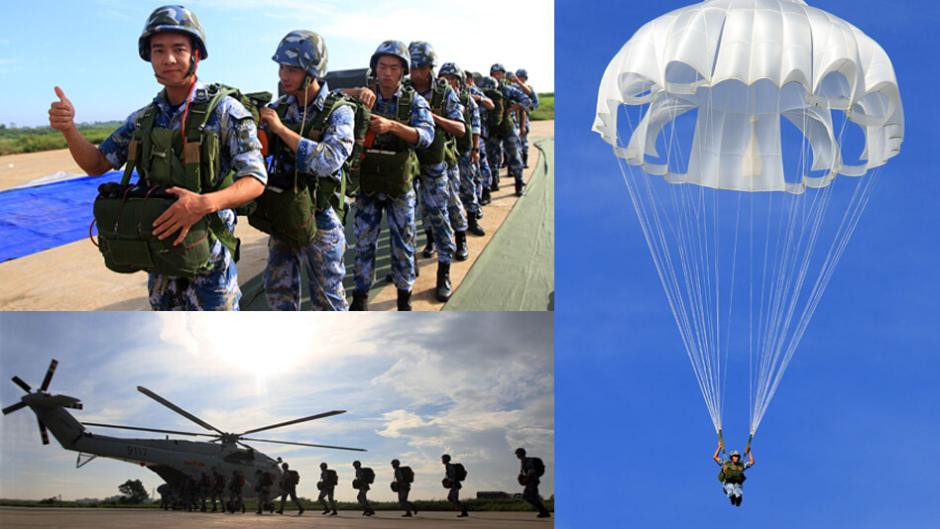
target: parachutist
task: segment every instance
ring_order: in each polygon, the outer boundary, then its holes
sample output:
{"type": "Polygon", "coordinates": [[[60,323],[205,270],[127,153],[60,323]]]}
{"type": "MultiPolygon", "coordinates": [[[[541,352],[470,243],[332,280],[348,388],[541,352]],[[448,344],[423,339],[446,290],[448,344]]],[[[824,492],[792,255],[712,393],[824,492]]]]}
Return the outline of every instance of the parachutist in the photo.
{"type": "Polygon", "coordinates": [[[746,464],[742,462],[740,453],[736,450],[732,450],[729,454],[729,459],[726,460],[719,457],[724,448],[723,442],[720,441],[713,455],[713,460],[721,466],[721,470],[717,478],[722,482],[724,492],[729,499],[732,505],[740,506],[743,499],[743,484],[746,479],[744,472],[755,464],[754,457],[749,445],[745,452],[749,459],[746,464]]]}

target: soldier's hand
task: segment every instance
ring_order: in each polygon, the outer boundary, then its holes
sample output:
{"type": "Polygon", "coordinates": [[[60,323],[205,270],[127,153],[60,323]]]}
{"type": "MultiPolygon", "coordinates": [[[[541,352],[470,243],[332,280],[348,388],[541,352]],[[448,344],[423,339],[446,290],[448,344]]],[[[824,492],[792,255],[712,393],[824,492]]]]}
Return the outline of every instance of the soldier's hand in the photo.
{"type": "Polygon", "coordinates": [[[51,103],[49,111],[49,117],[50,127],[64,133],[69,131],[75,129],[74,119],[75,111],[73,104],[65,95],[60,87],[55,86],[54,89],[59,101],[51,103]]]}
{"type": "Polygon", "coordinates": [[[274,109],[267,107],[263,107],[259,109],[259,116],[262,123],[266,124],[270,131],[275,134],[279,134],[280,131],[284,126],[277,113],[274,109]]]}
{"type": "Polygon", "coordinates": [[[358,93],[355,95],[364,105],[370,109],[373,108],[376,98],[375,92],[370,89],[366,87],[362,87],[358,89],[358,93]]]}
{"type": "Polygon", "coordinates": [[[153,234],[160,240],[164,240],[179,231],[179,234],[172,244],[175,246],[181,244],[189,232],[191,227],[203,217],[211,212],[205,195],[201,195],[179,187],[173,187],[165,190],[169,193],[177,196],[178,200],[153,222],[153,234]]]}
{"type": "Polygon", "coordinates": [[[371,117],[369,130],[374,132],[377,134],[383,134],[391,131],[394,124],[393,121],[376,115],[372,115],[371,117]]]}
{"type": "Polygon", "coordinates": [[[479,149],[475,149],[471,151],[471,162],[475,164],[479,164],[480,162],[480,153],[479,149]]]}

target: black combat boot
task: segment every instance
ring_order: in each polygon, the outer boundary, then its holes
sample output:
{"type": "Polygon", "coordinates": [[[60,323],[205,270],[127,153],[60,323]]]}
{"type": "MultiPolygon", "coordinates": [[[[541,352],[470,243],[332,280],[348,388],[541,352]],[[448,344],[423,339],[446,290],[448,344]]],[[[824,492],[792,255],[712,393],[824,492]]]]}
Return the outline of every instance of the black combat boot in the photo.
{"type": "Polygon", "coordinates": [[[435,253],[433,234],[432,230],[429,228],[425,229],[426,239],[426,245],[422,252],[422,257],[429,258],[435,253]]]}
{"type": "Polygon", "coordinates": [[[468,517],[469,515],[468,511],[464,508],[460,514],[459,513],[458,518],[464,517],[468,517]]]}
{"type": "Polygon", "coordinates": [[[519,181],[515,182],[515,195],[520,198],[523,194],[523,190],[525,186],[526,185],[522,182],[519,181]]]}
{"type": "Polygon", "coordinates": [[[349,309],[351,311],[368,311],[368,294],[366,291],[365,293],[354,290],[352,303],[350,304],[349,309]]]}
{"type": "Polygon", "coordinates": [[[409,290],[397,289],[397,307],[398,311],[412,311],[412,307],[410,303],[411,291],[409,290]]]}
{"type": "Polygon", "coordinates": [[[452,292],[451,282],[449,277],[450,263],[440,263],[439,261],[437,270],[436,299],[441,302],[447,302],[451,296],[452,292]]]}
{"type": "Polygon", "coordinates": [[[469,256],[469,252],[466,239],[466,231],[455,231],[455,239],[456,247],[454,256],[457,261],[466,261],[469,256]]]}
{"type": "Polygon", "coordinates": [[[484,229],[479,225],[478,220],[478,215],[472,214],[468,216],[468,232],[476,236],[484,236],[486,233],[484,229]]]}
{"type": "Polygon", "coordinates": [[[484,188],[481,195],[480,202],[481,205],[489,205],[492,201],[490,190],[489,188],[484,188]]]}

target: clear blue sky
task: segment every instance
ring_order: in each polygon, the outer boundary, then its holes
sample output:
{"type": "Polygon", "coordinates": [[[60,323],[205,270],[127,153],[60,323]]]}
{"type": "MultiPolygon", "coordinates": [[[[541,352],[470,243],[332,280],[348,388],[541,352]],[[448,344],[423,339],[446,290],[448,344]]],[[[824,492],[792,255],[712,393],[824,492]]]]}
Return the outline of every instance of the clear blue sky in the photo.
{"type": "MultiPolygon", "coordinates": [[[[703,528],[933,528],[940,519],[940,423],[938,377],[940,373],[940,244],[940,184],[936,162],[938,145],[937,58],[940,9],[934,1],[818,0],[810,4],[847,19],[879,42],[893,59],[905,108],[906,136],[901,155],[891,161],[767,413],[754,447],[758,463],[749,473],[743,508],[733,509],[721,493],[716,466],[710,459],[716,439],[610,147],[591,131],[599,81],[610,58],[643,23],[691,1],[581,3],[556,1],[558,82],[557,87],[557,277],[556,391],[558,527],[703,528]]],[[[741,448],[743,427],[728,445],[741,448]]],[[[728,414],[745,413],[729,403],[728,414]]]]}
{"type": "MultiPolygon", "coordinates": [[[[341,479],[336,498],[352,502],[356,493],[349,485],[354,458],[375,469],[378,479],[370,496],[386,502],[394,498],[388,487],[391,459],[399,458],[416,471],[414,497],[443,499],[441,453],[449,453],[467,467],[470,476],[462,489],[469,498],[481,490],[517,491],[515,447],[525,446],[549,465],[541,490],[546,497],[554,492],[553,442],[552,313],[342,314],[261,313],[248,315],[181,313],[0,313],[0,401],[4,407],[19,401],[24,392],[9,381],[16,374],[36,389],[53,356],[61,362],[49,390],[81,399],[85,410],[73,412],[78,420],[196,432],[201,428],[134,390],[142,384],[223,431],[238,432],[330,410],[346,409],[346,414],[271,431],[260,438],[367,448],[363,453],[257,443],[255,447],[272,457],[281,456],[303,475],[298,494],[315,498],[319,462],[325,461],[338,470],[341,479]]],[[[112,496],[126,479],[141,479],[149,492],[163,481],[143,467],[101,458],[75,470],[76,453],[62,449],[54,439],[48,447],[41,444],[35,416],[28,408],[0,418],[0,498],[42,499],[60,494],[66,499],[112,496]]],[[[120,437],[161,438],[160,434],[92,428],[98,433],[120,437]]]]}
{"type": "MultiPolygon", "coordinates": [[[[195,11],[207,34],[208,59],[199,65],[202,80],[224,82],[249,91],[276,90],[277,70],[271,58],[280,39],[292,29],[307,29],[319,32],[326,40],[332,69],[364,68],[377,45],[386,39],[425,40],[434,45],[442,62],[455,61],[462,67],[485,72],[493,62],[501,62],[508,68],[527,68],[531,83],[538,91],[552,91],[554,81],[553,30],[555,25],[551,0],[507,2],[500,0],[476,0],[471,5],[455,0],[432,2],[400,0],[393,10],[376,8],[387,4],[364,0],[238,0],[195,0],[181,3],[195,11]]],[[[148,102],[159,89],[150,66],[138,57],[137,39],[151,10],[168,2],[144,2],[128,0],[37,0],[5,3],[0,23],[0,116],[0,123],[33,126],[48,124],[47,110],[54,97],[53,85],[60,85],[75,105],[78,121],[121,120],[148,102]]]]}

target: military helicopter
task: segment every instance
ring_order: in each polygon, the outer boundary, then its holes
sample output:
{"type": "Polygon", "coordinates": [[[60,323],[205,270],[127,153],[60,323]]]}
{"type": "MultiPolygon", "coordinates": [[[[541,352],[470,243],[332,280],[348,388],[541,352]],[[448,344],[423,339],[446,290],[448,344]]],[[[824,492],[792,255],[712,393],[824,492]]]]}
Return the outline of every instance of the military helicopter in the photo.
{"type": "Polygon", "coordinates": [[[341,414],[346,410],[335,410],[236,433],[225,432],[202,420],[145,387],[137,386],[138,391],[213,433],[201,433],[78,421],[67,409],[84,409],[79,399],[65,395],[54,395],[47,392],[58,364],[53,358],[38,390],[33,391],[31,386],[17,376],[12,377],[12,381],[26,392],[20,401],[2,409],[3,416],[28,406],[36,415],[42,443],[49,444],[49,430],[64,449],[79,452],[75,468],[80,468],[98,456],[119,460],[144,466],[159,475],[175,494],[182,490],[189,478],[199,481],[202,472],[211,477],[213,471],[219,472],[228,480],[237,470],[247,483],[246,496],[252,496],[259,473],[271,473],[276,483],[280,481],[281,471],[277,461],[247,445],[243,441],[259,442],[354,451],[367,451],[364,449],[318,444],[250,438],[244,436],[274,429],[341,414]],[[89,432],[85,426],[152,432],[167,434],[166,439],[136,439],[112,437],[89,432]],[[210,437],[210,441],[194,441],[170,439],[169,434],[199,437],[210,437]]]}

